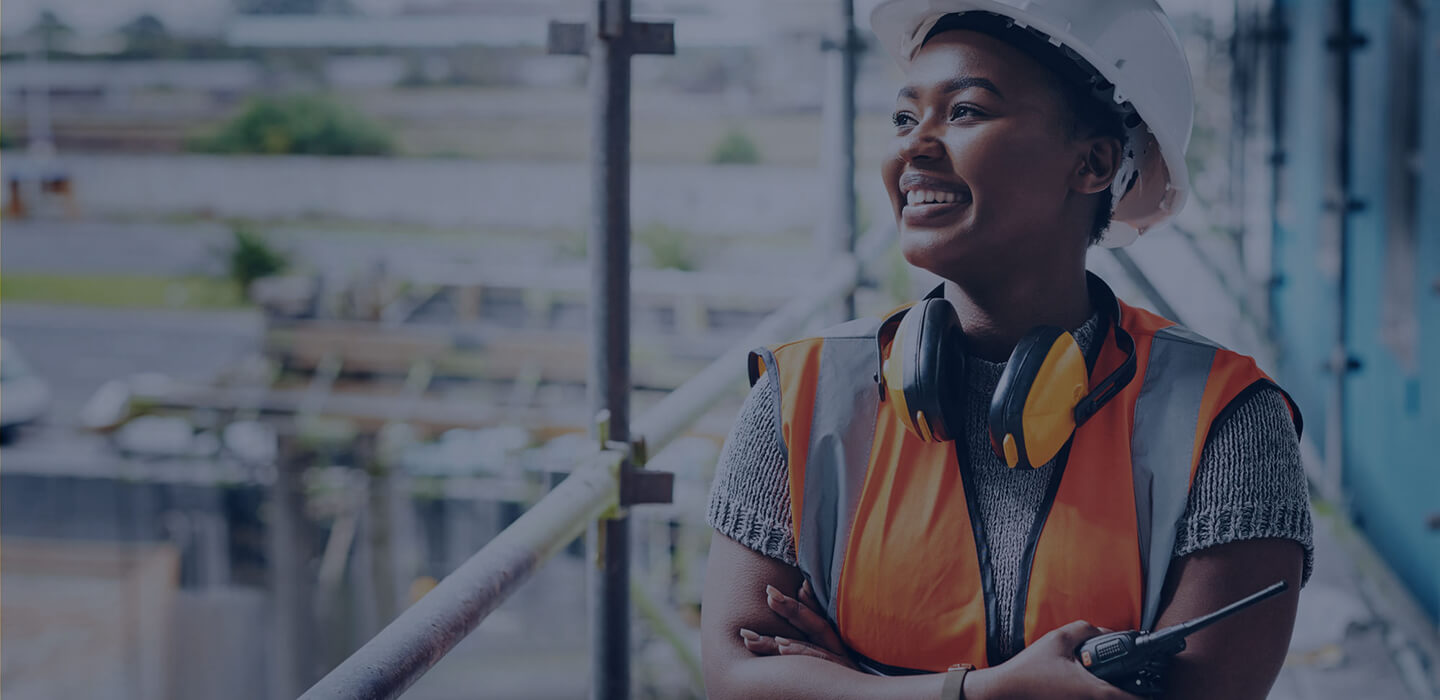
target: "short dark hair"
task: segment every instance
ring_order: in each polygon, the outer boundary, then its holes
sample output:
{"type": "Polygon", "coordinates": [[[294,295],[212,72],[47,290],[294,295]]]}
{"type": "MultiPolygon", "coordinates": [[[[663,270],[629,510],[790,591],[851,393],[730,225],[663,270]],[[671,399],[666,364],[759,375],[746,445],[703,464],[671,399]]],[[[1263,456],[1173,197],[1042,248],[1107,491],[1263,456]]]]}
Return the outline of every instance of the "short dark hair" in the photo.
{"type": "MultiPolygon", "coordinates": [[[[1099,96],[1111,94],[1113,87],[1089,63],[1069,49],[1054,45],[1041,32],[1016,25],[1010,18],[984,11],[945,14],[927,33],[921,45],[940,33],[957,30],[976,31],[996,38],[1016,48],[1046,69],[1052,85],[1061,96],[1070,118],[1069,129],[1072,137],[1103,136],[1118,139],[1123,150],[1127,147],[1126,122],[1138,118],[1132,111],[1128,113],[1099,96]]],[[[1097,243],[1103,236],[1111,221],[1111,196],[1108,190],[1096,195],[1098,201],[1089,239],[1091,244],[1097,243]]]]}

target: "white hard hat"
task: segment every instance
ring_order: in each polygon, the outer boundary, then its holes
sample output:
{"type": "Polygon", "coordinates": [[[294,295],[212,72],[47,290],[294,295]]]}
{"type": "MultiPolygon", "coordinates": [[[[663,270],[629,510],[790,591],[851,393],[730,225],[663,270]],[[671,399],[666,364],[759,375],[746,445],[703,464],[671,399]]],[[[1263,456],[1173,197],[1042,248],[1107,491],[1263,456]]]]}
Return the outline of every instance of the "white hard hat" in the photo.
{"type": "Polygon", "coordinates": [[[1018,26],[1045,35],[1051,44],[1066,47],[1114,86],[1113,99],[1118,106],[1128,102],[1143,123],[1128,130],[1127,158],[1115,180],[1111,225],[1100,244],[1111,248],[1130,244],[1141,233],[1175,215],[1185,204],[1190,183],[1184,159],[1193,124],[1194,96],[1189,66],[1183,48],[1166,15],[1154,0],[886,0],[871,13],[871,25],[883,47],[903,67],[907,67],[938,20],[951,14],[980,11],[1007,17],[1018,26]]]}

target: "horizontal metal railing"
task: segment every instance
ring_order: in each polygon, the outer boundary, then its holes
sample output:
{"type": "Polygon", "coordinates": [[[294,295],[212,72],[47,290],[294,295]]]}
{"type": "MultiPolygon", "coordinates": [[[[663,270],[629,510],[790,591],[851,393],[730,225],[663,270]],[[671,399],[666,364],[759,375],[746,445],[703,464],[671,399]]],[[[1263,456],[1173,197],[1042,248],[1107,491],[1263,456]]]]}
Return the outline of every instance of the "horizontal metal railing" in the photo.
{"type": "MultiPolygon", "coordinates": [[[[579,466],[563,482],[303,695],[302,700],[337,698],[396,698],[413,684],[524,583],[549,558],[582,533],[590,523],[618,506],[618,467],[627,450],[613,445],[590,463],[579,466]]],[[[680,435],[721,398],[731,392],[742,375],[748,350],[801,332],[812,318],[853,291],[861,283],[863,267],[881,256],[894,240],[894,228],[875,228],[859,242],[855,255],[838,258],[807,292],[770,314],[743,339],[641,416],[632,431],[655,454],[680,435]]]]}

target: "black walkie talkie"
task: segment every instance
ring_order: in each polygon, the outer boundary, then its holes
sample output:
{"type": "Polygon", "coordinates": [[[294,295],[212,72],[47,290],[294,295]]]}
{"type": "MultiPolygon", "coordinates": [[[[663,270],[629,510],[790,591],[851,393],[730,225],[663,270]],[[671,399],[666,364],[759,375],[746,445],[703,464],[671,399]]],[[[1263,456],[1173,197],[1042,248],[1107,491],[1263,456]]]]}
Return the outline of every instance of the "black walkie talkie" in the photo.
{"type": "Polygon", "coordinates": [[[1265,589],[1214,612],[1155,632],[1127,631],[1108,633],[1087,640],[1077,648],[1076,654],[1083,666],[1094,675],[1133,694],[1145,697],[1159,696],[1164,690],[1164,672],[1172,656],[1185,649],[1187,636],[1219,620],[1287,589],[1288,583],[1283,580],[1265,589]]]}

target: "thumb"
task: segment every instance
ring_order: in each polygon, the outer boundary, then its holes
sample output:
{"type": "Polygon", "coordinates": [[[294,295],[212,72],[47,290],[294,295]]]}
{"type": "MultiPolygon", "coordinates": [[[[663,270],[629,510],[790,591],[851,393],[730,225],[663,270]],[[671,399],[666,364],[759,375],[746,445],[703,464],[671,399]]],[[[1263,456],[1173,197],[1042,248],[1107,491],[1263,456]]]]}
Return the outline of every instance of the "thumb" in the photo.
{"type": "Polygon", "coordinates": [[[1072,648],[1091,638],[1103,633],[1101,629],[1083,620],[1078,620],[1056,629],[1053,633],[1064,646],[1072,648]]]}

